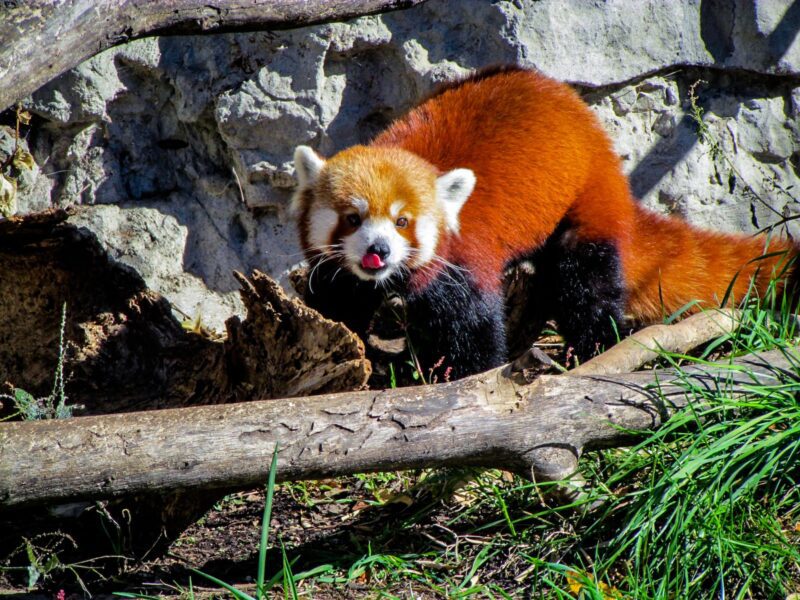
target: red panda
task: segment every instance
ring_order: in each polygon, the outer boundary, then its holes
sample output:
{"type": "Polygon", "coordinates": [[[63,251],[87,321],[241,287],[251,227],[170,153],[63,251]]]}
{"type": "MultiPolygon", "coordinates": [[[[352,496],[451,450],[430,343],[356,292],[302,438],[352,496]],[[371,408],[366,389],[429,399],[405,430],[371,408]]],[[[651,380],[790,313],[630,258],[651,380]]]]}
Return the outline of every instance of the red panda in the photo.
{"type": "Polygon", "coordinates": [[[445,87],[389,126],[368,145],[351,147],[326,160],[304,145],[296,148],[295,164],[299,182],[291,204],[297,219],[301,244],[311,265],[308,303],[362,333],[382,297],[382,288],[392,289],[406,300],[411,341],[428,362],[444,359],[458,377],[496,366],[506,359],[502,278],[506,268],[517,261],[533,259],[541,278],[533,303],[542,310],[552,310],[566,341],[583,358],[613,341],[615,324],[627,313],[642,322],[653,321],[696,300],[699,306],[717,305],[729,292],[735,300],[743,298],[752,282],[761,293],[776,274],[794,276],[790,262],[798,250],[789,241],[705,231],[646,210],[635,201],[611,142],[593,113],[572,88],[536,72],[513,66],[478,74],[445,87]]]}

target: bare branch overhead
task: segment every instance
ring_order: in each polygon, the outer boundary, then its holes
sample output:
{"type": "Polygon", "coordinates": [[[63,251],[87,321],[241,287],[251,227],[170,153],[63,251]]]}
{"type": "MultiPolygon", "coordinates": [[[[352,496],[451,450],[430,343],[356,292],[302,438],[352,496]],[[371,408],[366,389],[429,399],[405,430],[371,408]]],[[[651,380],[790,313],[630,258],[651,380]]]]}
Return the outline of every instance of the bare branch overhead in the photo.
{"type": "Polygon", "coordinates": [[[0,11],[0,110],[3,110],[82,61],[110,47],[138,38],[154,35],[192,34],[289,28],[345,19],[413,6],[425,0],[68,0],[55,2],[48,0],[32,0],[24,2],[6,2],[0,11]]]}

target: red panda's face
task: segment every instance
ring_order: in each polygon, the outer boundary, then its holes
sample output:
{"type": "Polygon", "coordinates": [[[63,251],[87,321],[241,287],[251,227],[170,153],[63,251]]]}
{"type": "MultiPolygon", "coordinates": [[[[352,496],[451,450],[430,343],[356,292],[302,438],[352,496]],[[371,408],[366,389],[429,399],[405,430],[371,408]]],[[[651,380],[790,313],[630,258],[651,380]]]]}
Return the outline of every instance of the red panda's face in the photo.
{"type": "Polygon", "coordinates": [[[304,249],[312,255],[324,255],[337,260],[360,279],[381,281],[398,272],[419,269],[435,260],[437,244],[444,233],[458,231],[457,215],[473,188],[475,180],[471,171],[461,168],[438,177],[436,169],[426,161],[409,152],[394,148],[372,148],[357,146],[341,152],[325,162],[309,148],[301,145],[294,154],[299,183],[292,202],[292,209],[297,218],[304,249]]]}

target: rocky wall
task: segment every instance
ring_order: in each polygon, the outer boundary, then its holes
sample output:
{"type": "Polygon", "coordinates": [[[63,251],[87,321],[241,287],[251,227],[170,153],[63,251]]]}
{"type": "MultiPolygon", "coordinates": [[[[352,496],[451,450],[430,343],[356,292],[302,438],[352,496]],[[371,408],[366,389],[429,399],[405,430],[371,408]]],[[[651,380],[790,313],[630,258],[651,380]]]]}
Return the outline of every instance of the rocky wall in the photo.
{"type": "MultiPolygon", "coordinates": [[[[520,63],[577,85],[602,120],[620,153],[636,194],[651,208],[717,229],[755,231],[800,213],[798,175],[800,164],[800,2],[781,0],[430,0],[414,8],[350,21],[286,31],[142,39],[102,53],[43,87],[23,104],[34,116],[27,141],[38,166],[19,186],[17,201],[20,212],[70,204],[93,205],[75,218],[96,234],[113,258],[135,268],[152,288],[164,293],[180,313],[219,329],[227,316],[240,310],[232,271],[258,268],[280,277],[302,257],[285,210],[293,183],[292,153],[296,144],[310,144],[326,154],[367,139],[440,83],[489,64],[520,63]]],[[[788,231],[800,238],[798,222],[789,220],[788,231]]]]}

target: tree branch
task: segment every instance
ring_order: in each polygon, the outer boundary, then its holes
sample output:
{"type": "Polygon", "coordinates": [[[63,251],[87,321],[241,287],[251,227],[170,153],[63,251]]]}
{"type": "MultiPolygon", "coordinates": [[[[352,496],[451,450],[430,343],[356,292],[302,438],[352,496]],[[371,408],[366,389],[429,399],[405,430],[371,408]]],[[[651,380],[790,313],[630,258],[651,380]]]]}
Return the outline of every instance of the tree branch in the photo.
{"type": "Polygon", "coordinates": [[[137,38],[156,35],[210,33],[298,27],[410,7],[425,0],[58,0],[6,1],[0,20],[0,111],[6,108],[80,62],[108,48],[137,38]]]}
{"type": "Polygon", "coordinates": [[[19,507],[40,503],[116,497],[153,490],[246,487],[265,482],[273,449],[280,442],[278,480],[312,479],[360,472],[451,465],[498,467],[542,479],[557,479],[568,475],[585,449],[623,445],[627,440],[626,430],[652,430],[689,401],[681,382],[688,377],[712,390],[720,386],[776,382],[793,364],[786,352],[773,351],[736,359],[736,367],[688,367],[682,374],[667,370],[612,376],[543,376],[528,384],[506,367],[454,382],[422,387],[326,395],[313,397],[76,418],[67,420],[0,424],[0,507],[19,507]]]}
{"type": "Polygon", "coordinates": [[[654,325],[641,329],[598,356],[569,371],[569,375],[606,375],[633,372],[645,364],[657,358],[660,352],[685,353],[720,336],[732,333],[738,325],[741,317],[741,311],[734,309],[711,309],[692,315],[676,323],[668,325],[662,324],[654,325]]]}

